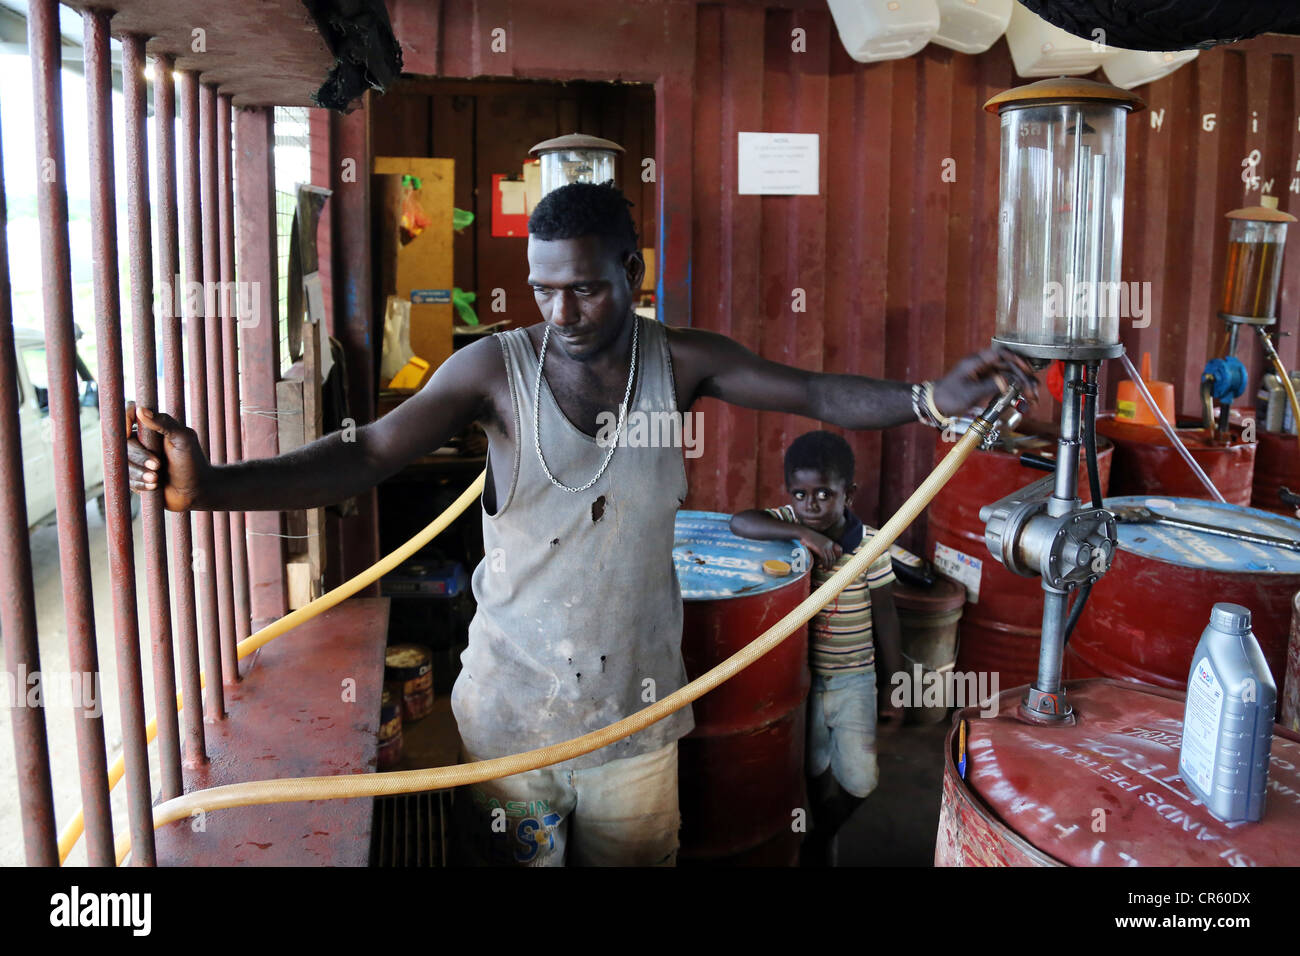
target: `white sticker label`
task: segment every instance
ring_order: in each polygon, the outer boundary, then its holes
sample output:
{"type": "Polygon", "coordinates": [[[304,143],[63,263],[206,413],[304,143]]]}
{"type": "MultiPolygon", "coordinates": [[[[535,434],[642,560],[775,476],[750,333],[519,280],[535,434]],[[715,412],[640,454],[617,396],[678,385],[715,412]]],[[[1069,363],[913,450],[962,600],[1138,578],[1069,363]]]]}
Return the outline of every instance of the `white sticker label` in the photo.
{"type": "Polygon", "coordinates": [[[982,568],[982,560],[936,542],[935,546],[934,565],[938,572],[966,587],[968,603],[978,603],[982,568]]]}
{"type": "Polygon", "coordinates": [[[1187,692],[1179,771],[1183,778],[1207,798],[1210,794],[1221,719],[1225,701],[1224,691],[1206,657],[1202,657],[1193,669],[1187,692]]]}

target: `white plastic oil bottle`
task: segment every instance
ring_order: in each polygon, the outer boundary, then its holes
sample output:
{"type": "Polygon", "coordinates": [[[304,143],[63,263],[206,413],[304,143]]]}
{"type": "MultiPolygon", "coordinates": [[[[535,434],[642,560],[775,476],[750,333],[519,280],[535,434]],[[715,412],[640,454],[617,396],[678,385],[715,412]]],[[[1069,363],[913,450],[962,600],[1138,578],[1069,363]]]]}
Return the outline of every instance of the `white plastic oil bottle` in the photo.
{"type": "Polygon", "coordinates": [[[1251,610],[1233,603],[1217,603],[1195,652],[1189,674],[1179,771],[1191,791],[1220,821],[1259,821],[1263,814],[1277,688],[1251,627],[1251,610]]]}

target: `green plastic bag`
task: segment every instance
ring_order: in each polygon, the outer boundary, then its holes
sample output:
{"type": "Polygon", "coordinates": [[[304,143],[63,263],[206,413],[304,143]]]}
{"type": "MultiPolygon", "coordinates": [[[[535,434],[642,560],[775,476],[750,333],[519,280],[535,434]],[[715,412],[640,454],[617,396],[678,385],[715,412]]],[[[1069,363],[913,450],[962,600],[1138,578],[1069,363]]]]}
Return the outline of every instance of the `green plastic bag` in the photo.
{"type": "Polygon", "coordinates": [[[476,293],[464,291],[458,287],[452,289],[452,301],[460,318],[465,324],[475,326],[479,325],[479,320],[472,304],[476,299],[476,293]]]}

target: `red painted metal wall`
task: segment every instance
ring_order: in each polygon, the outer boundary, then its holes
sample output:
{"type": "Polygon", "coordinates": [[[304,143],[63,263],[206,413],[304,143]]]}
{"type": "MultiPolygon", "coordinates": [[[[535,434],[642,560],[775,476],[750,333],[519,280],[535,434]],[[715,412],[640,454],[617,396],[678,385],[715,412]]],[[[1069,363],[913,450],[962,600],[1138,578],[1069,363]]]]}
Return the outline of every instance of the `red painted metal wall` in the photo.
{"type": "MultiPolygon", "coordinates": [[[[931,45],[908,59],[858,65],[845,54],[826,6],[819,2],[698,4],[685,0],[591,5],[567,0],[542,6],[491,0],[457,4],[392,0],[389,7],[409,72],[426,75],[625,80],[655,83],[662,314],[668,323],[718,330],[771,358],[813,369],[912,380],[936,376],[963,354],[987,344],[994,327],[998,169],[998,124],[981,106],[996,91],[1025,82],[1014,74],[1005,41],[975,57],[931,45]],[[743,130],[821,133],[821,194],[802,197],[738,196],[735,135],[743,130]],[[804,291],[806,312],[791,311],[796,288],[804,291]],[[955,182],[942,179],[945,159],[955,160],[955,182]]],[[[1169,77],[1138,89],[1151,109],[1130,119],[1123,279],[1151,283],[1150,325],[1122,324],[1129,352],[1151,351],[1156,377],[1176,382],[1180,411],[1194,414],[1200,369],[1223,328],[1216,318],[1228,209],[1259,201],[1242,181],[1242,159],[1258,147],[1260,176],[1288,208],[1298,196],[1289,190],[1300,151],[1300,39],[1268,37],[1205,53],[1169,77]]],[[[730,510],[774,502],[782,496],[781,455],[789,440],[815,424],[798,418],[733,409],[705,401],[704,456],[691,462],[689,507],[730,510]]],[[[933,439],[919,426],[850,436],[859,461],[859,514],[876,522],[891,513],[932,467],[933,439]]],[[[1294,330],[1300,293],[1300,251],[1286,261],[1281,302],[1283,328],[1294,330]]],[[[1262,368],[1258,343],[1246,342],[1239,351],[1256,382],[1262,368]]],[[[925,532],[919,521],[902,541],[918,548],[925,532]]],[[[1296,362],[1296,339],[1282,339],[1283,360],[1296,362]]],[[[1113,369],[1105,393],[1112,398],[1118,369],[1113,369]]]]}

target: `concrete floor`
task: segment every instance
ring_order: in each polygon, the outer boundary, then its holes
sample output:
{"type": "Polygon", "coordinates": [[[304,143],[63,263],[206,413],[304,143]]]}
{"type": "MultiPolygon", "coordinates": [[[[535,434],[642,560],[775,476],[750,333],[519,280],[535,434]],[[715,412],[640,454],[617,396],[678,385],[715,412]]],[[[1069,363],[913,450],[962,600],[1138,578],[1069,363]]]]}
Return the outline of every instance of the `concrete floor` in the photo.
{"type": "MultiPolygon", "coordinates": [[[[880,784],[840,832],[838,866],[932,866],[941,788],[943,742],[949,723],[944,723],[907,726],[897,735],[879,738],[880,784]]],[[[117,668],[113,637],[111,589],[106,546],[106,529],[93,503],[87,507],[94,605],[101,674],[99,698],[102,702],[108,757],[110,762],[121,746],[120,719],[117,701],[117,668]]],[[[56,527],[50,526],[33,533],[31,540],[41,664],[45,672],[67,672],[68,664],[56,527]]],[[[61,829],[83,801],[79,790],[72,710],[65,705],[46,709],[57,823],[61,829]]],[[[15,777],[8,769],[13,766],[13,739],[7,706],[0,710],[0,866],[23,865],[24,855],[15,777]]],[[[419,734],[412,734],[405,767],[455,762],[443,733],[422,747],[419,734]],[[432,746],[436,753],[422,752],[432,746]]],[[[142,622],[147,617],[147,599],[144,589],[141,521],[135,521],[137,600],[142,622]]],[[[147,713],[154,714],[152,667],[146,637],[141,646],[147,713]]],[[[125,785],[114,790],[112,802],[115,833],[126,826],[125,785]]],[[[439,693],[447,693],[455,663],[448,659],[436,670],[441,679],[439,693]]],[[[68,865],[86,865],[84,842],[79,842],[68,860],[68,865]]],[[[150,746],[151,784],[156,796],[158,781],[156,747],[150,746]]],[[[427,724],[450,724],[450,713],[440,713],[427,724]]]]}
{"type": "MultiPolygon", "coordinates": [[[[121,737],[116,658],[112,617],[111,586],[107,554],[106,527],[93,501],[86,508],[91,561],[93,600],[101,680],[97,696],[102,705],[107,755],[110,763],[120,749],[121,737]]],[[[36,604],[38,637],[42,671],[49,675],[69,671],[66,627],[64,617],[57,528],[51,525],[38,530],[30,536],[36,604]]],[[[82,804],[78,780],[73,712],[68,705],[45,708],[57,826],[61,829],[82,804]]],[[[25,864],[14,762],[13,737],[8,706],[0,706],[0,867],[25,864]]],[[[144,555],[141,520],[135,520],[134,527],[138,611],[142,621],[147,620],[147,600],[143,579],[144,555]]],[[[147,714],[154,714],[152,668],[147,636],[140,642],[147,714]]],[[[126,826],[126,783],[113,790],[112,803],[115,834],[126,826]]],[[[84,841],[80,841],[68,859],[68,865],[86,865],[84,841]]],[[[159,774],[155,747],[150,746],[151,782],[156,795],[159,774]]]]}
{"type": "MultiPolygon", "coordinates": [[[[898,734],[878,737],[880,781],[876,788],[840,831],[836,866],[931,867],[933,862],[940,807],[944,742],[951,722],[946,719],[940,723],[907,725],[898,734]]],[[[447,651],[435,664],[435,682],[438,692],[431,715],[404,728],[404,756],[396,769],[403,770],[437,766],[458,762],[458,737],[447,694],[456,665],[447,651]]]]}
{"type": "Polygon", "coordinates": [[[907,726],[894,735],[877,736],[879,784],[840,831],[837,852],[837,866],[933,866],[941,796],[944,741],[951,723],[945,722],[907,726]]]}

